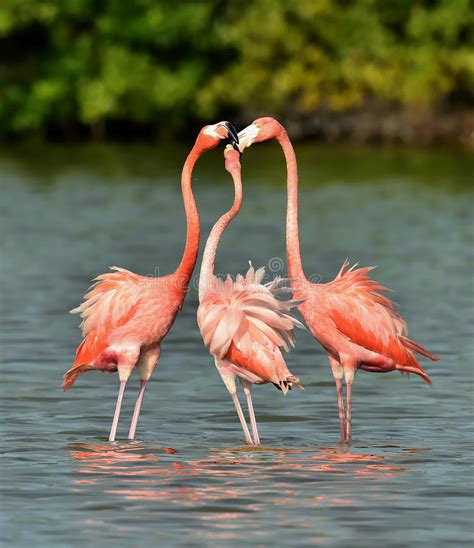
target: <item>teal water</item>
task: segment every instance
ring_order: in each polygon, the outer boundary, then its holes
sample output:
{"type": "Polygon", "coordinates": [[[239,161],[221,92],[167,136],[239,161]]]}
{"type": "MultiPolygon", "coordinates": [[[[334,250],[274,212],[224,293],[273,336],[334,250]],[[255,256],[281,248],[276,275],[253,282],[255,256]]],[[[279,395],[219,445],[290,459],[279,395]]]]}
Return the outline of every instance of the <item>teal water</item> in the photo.
{"type": "MultiPolygon", "coordinates": [[[[66,313],[80,301],[92,278],[114,264],[149,275],[171,272],[180,261],[185,231],[178,175],[187,150],[183,147],[28,147],[4,149],[0,154],[1,268],[1,435],[2,439],[1,534],[5,546],[310,546],[461,546],[473,543],[473,366],[472,155],[464,151],[330,148],[306,144],[297,147],[301,174],[301,244],[306,273],[331,280],[346,257],[379,267],[374,275],[395,291],[392,295],[409,324],[413,338],[440,356],[441,362],[425,364],[434,384],[430,390],[419,378],[359,373],[354,386],[354,439],[352,445],[340,445],[335,390],[326,355],[307,332],[298,332],[297,347],[288,357],[289,366],[305,383],[305,392],[290,392],[286,398],[270,386],[256,387],[254,399],[263,447],[257,450],[244,447],[232,403],[200,338],[195,319],[197,300],[195,279],[183,310],[163,346],[162,356],[145,399],[137,442],[125,441],[138,383],[133,377],[127,395],[117,444],[106,442],[116,397],[117,377],[93,372],[80,378],[72,391],[64,395],[58,386],[80,340],[77,317],[66,313]]],[[[283,275],[284,242],[285,172],[279,148],[268,145],[253,148],[243,156],[244,209],[223,238],[217,265],[218,272],[235,274],[246,269],[248,260],[283,275]]],[[[206,237],[214,220],[232,201],[232,187],[219,152],[215,151],[199,162],[194,185],[206,237]]]]}

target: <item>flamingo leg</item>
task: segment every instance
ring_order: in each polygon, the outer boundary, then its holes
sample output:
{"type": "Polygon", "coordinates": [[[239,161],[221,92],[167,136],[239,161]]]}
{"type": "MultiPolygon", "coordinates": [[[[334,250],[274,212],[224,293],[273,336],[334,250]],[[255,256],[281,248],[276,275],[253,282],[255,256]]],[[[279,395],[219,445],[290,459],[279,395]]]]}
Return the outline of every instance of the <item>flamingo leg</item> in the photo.
{"type": "Polygon", "coordinates": [[[338,405],[340,425],[341,434],[341,438],[343,441],[346,440],[346,422],[344,406],[343,388],[342,384],[342,380],[335,378],[338,400],[338,405]]]}
{"type": "Polygon", "coordinates": [[[251,393],[251,384],[247,381],[241,379],[241,383],[243,387],[244,392],[246,396],[251,426],[252,431],[253,441],[255,445],[260,445],[260,441],[257,426],[253,405],[251,393]]]}
{"type": "Polygon", "coordinates": [[[237,393],[231,394],[237,413],[243,430],[246,442],[249,446],[254,444],[251,437],[245,418],[240,404],[237,393]]]}
{"type": "Polygon", "coordinates": [[[347,439],[346,430],[346,418],[344,408],[344,403],[343,390],[342,379],[344,376],[344,371],[340,362],[336,359],[330,354],[328,356],[332,371],[335,381],[336,385],[338,400],[338,408],[340,425],[341,435],[341,440],[344,441],[347,439]]]}
{"type": "Polygon", "coordinates": [[[132,440],[135,439],[136,431],[146,388],[149,380],[155,368],[156,364],[159,359],[161,350],[159,346],[156,346],[142,353],[137,365],[140,373],[140,386],[129,431],[128,439],[132,440]]]}
{"type": "Polygon", "coordinates": [[[137,426],[140,413],[145,391],[147,386],[148,381],[142,380],[140,382],[140,386],[137,398],[130,428],[128,436],[128,439],[132,440],[135,439],[136,431],[137,426]]]}
{"type": "Polygon", "coordinates": [[[346,439],[351,441],[352,437],[352,420],[351,415],[352,393],[352,380],[346,380],[346,396],[347,404],[346,427],[346,439]]]}
{"type": "Polygon", "coordinates": [[[215,365],[225,385],[231,396],[235,406],[244,434],[246,443],[249,445],[253,445],[253,443],[240,403],[237,393],[236,384],[236,377],[235,373],[229,370],[229,362],[215,358],[215,365]]]}
{"type": "Polygon", "coordinates": [[[121,409],[127,381],[120,381],[119,391],[116,404],[114,416],[110,433],[109,440],[111,442],[115,441],[118,424],[120,416],[121,409]]]}

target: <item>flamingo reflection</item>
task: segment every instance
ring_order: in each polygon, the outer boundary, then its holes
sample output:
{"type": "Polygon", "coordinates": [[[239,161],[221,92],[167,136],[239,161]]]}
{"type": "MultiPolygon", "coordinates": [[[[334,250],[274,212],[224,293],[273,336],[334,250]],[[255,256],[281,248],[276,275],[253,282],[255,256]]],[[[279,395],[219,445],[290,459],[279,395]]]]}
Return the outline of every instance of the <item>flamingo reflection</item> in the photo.
{"type": "MultiPolygon", "coordinates": [[[[155,448],[143,445],[133,444],[112,447],[108,444],[73,444],[71,451],[71,457],[82,465],[74,471],[77,475],[76,484],[87,490],[89,485],[102,482],[105,493],[119,496],[127,501],[138,501],[153,500],[189,508],[212,504],[224,504],[221,514],[236,508],[240,511],[251,512],[257,511],[260,505],[262,489],[266,492],[266,501],[270,500],[272,505],[285,507],[297,503],[300,496],[304,496],[305,479],[312,480],[319,474],[328,474],[335,477],[342,475],[373,480],[387,480],[406,471],[406,467],[383,461],[396,459],[393,454],[387,456],[349,451],[341,446],[318,449],[273,450],[268,448],[255,452],[230,450],[212,453],[201,459],[186,461],[171,460],[176,451],[171,448],[155,448]],[[180,477],[180,485],[175,485],[176,477],[180,477]],[[114,482],[107,481],[108,477],[114,478],[114,482]],[[114,476],[121,478],[119,484],[114,476]]],[[[310,500],[313,506],[329,506],[353,505],[352,499],[335,497],[324,494],[318,494],[310,500]]],[[[328,490],[329,482],[321,484],[320,489],[328,490]]]]}
{"type": "MultiPolygon", "coordinates": [[[[386,501],[387,491],[380,482],[389,481],[408,469],[392,461],[407,454],[403,450],[384,455],[357,452],[353,446],[349,452],[344,446],[313,449],[276,449],[263,448],[259,451],[245,451],[241,448],[209,453],[204,458],[186,461],[172,448],[156,448],[142,444],[108,445],[81,444],[71,446],[71,456],[79,465],[75,471],[77,491],[94,496],[100,488],[104,496],[119,500],[124,508],[149,508],[162,507],[192,512],[195,517],[202,522],[201,536],[213,543],[241,539],[242,528],[257,539],[261,531],[261,521],[258,516],[270,506],[274,523],[302,528],[315,528],[314,515],[323,509],[340,507],[358,509],[368,501],[386,501]],[[364,481],[363,495],[353,499],[333,481],[340,477],[364,481]],[[289,508],[298,508],[302,503],[308,511],[307,515],[289,518],[289,508]],[[315,490],[314,495],[308,494],[308,484],[315,490]]],[[[317,527],[313,539],[314,543],[325,543],[324,530],[317,527]]]]}

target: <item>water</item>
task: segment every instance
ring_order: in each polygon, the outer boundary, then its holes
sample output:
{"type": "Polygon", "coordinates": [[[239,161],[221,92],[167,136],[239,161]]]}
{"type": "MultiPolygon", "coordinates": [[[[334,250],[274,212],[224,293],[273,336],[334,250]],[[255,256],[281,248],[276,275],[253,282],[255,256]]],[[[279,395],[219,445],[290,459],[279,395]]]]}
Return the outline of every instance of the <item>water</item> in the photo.
{"type": "MultiPolygon", "coordinates": [[[[467,152],[324,148],[309,144],[298,147],[302,181],[301,228],[305,272],[332,279],[345,257],[380,266],[375,275],[395,291],[393,296],[410,325],[413,337],[441,357],[441,362],[426,365],[434,383],[430,390],[419,378],[359,373],[354,387],[354,440],[351,446],[338,444],[338,420],[334,385],[325,355],[307,332],[298,332],[298,347],[287,359],[292,370],[302,378],[307,390],[283,396],[270,386],[256,387],[254,398],[263,446],[257,450],[243,447],[240,429],[229,397],[202,343],[195,322],[197,295],[194,288],[163,347],[162,356],[146,397],[136,443],[125,442],[138,382],[135,376],[129,386],[117,444],[106,442],[116,396],[117,377],[93,372],[81,378],[66,396],[58,386],[79,341],[78,318],[66,313],[79,302],[91,278],[115,264],[149,275],[174,271],[183,248],[184,224],[178,177],[186,149],[141,147],[7,148],[0,155],[2,250],[1,370],[3,459],[1,508],[3,543],[9,546],[100,546],[236,545],[421,546],[471,545],[473,539],[472,424],[472,179],[474,160],[467,152]]],[[[223,239],[216,268],[221,273],[245,271],[249,258],[257,265],[270,263],[276,271],[284,254],[284,166],[277,146],[259,147],[242,157],[245,190],[243,210],[223,239]]],[[[232,201],[231,186],[219,152],[202,159],[196,172],[195,188],[206,236],[214,219],[232,201]]]]}

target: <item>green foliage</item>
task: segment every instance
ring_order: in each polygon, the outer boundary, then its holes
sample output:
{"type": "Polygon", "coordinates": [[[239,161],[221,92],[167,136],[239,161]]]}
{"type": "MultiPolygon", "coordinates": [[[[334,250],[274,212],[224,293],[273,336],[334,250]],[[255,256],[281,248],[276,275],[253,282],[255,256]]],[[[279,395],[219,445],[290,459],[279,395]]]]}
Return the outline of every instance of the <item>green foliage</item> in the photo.
{"type": "Polygon", "coordinates": [[[429,108],[466,106],[474,100],[474,8],[472,0],[295,0],[209,1],[130,0],[2,0],[0,4],[0,136],[45,134],[49,132],[72,133],[86,128],[98,135],[115,127],[154,128],[161,132],[177,132],[190,122],[218,117],[231,111],[238,114],[262,112],[285,116],[322,110],[341,111],[363,107],[373,102],[398,106],[429,108]]]}

